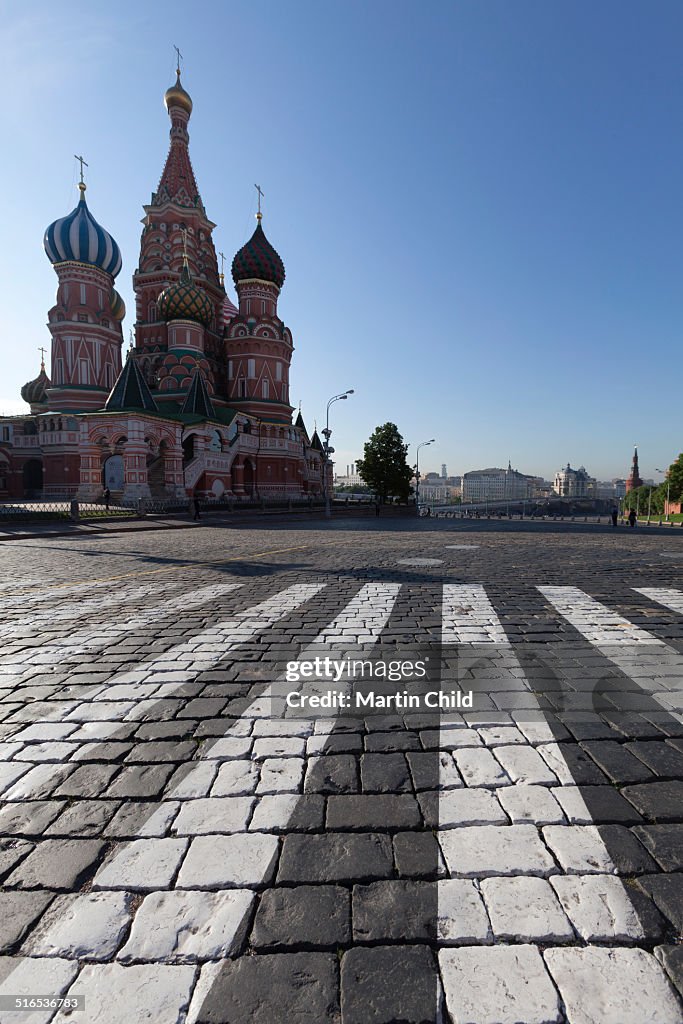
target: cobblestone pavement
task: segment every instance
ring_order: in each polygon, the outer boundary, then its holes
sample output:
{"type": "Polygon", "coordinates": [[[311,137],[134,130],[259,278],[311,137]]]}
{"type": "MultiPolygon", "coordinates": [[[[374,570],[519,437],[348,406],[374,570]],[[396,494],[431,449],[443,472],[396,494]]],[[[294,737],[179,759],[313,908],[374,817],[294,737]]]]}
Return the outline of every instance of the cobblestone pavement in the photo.
{"type": "Polygon", "coordinates": [[[0,663],[0,1024],[76,1021],[82,1024],[325,1024],[681,1024],[683,1014],[683,536],[566,524],[429,522],[397,519],[233,528],[212,527],[111,537],[26,539],[2,545],[3,640],[0,663]],[[319,654],[428,657],[440,673],[439,689],[472,692],[473,708],[278,717],[286,664],[319,654]],[[7,1009],[8,996],[84,996],[86,1009],[7,1009]]]}

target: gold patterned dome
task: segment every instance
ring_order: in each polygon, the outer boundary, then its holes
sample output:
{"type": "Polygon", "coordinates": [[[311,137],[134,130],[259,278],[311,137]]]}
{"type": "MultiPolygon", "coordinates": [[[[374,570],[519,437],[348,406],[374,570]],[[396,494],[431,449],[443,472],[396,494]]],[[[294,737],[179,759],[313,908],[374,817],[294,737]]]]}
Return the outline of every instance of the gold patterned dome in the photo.
{"type": "Polygon", "coordinates": [[[110,300],[110,307],[112,315],[117,321],[122,321],[125,316],[126,310],[125,304],[123,299],[116,289],[112,289],[112,292],[110,300]]]}
{"type": "Polygon", "coordinates": [[[178,69],[176,83],[167,89],[164,96],[164,101],[167,112],[170,112],[171,107],[180,107],[190,116],[192,112],[193,106],[191,98],[187,91],[182,87],[180,79],[180,72],[178,69]]]}
{"type": "Polygon", "coordinates": [[[185,260],[180,279],[177,283],[170,285],[159,294],[157,301],[160,315],[166,322],[177,319],[186,319],[196,321],[206,326],[210,325],[213,314],[212,304],[206,292],[194,285],[185,260]]]}

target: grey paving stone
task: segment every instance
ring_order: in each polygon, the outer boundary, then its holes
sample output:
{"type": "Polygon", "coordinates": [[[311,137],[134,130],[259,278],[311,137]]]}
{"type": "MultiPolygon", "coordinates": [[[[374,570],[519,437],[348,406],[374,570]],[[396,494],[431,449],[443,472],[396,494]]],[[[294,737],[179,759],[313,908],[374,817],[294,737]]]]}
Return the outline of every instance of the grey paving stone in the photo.
{"type": "Polygon", "coordinates": [[[128,927],[131,918],[130,897],[122,892],[109,893],[97,892],[77,895],[71,894],[57,897],[41,919],[39,924],[22,947],[22,952],[35,956],[56,956],[76,959],[101,960],[110,959],[115,954],[128,927]]]}
{"type": "Polygon", "coordinates": [[[437,840],[431,831],[420,832],[410,831],[395,834],[393,838],[394,855],[397,873],[401,877],[430,879],[444,874],[446,869],[437,840]]]}
{"type": "Polygon", "coordinates": [[[328,735],[319,735],[311,736],[307,741],[306,750],[307,756],[323,754],[329,755],[351,753],[360,753],[363,748],[363,739],[360,734],[346,733],[336,733],[328,735]]]}
{"type": "Polygon", "coordinates": [[[196,1019],[198,1024],[273,1024],[277,1021],[301,1022],[301,1024],[341,1024],[337,975],[337,957],[326,953],[299,952],[284,954],[268,954],[255,957],[242,957],[225,963],[201,1008],[196,1019]]]}
{"type": "Polygon", "coordinates": [[[360,882],[392,877],[393,865],[391,839],[386,835],[367,833],[358,834],[329,832],[322,835],[286,835],[283,842],[277,879],[278,884],[334,882],[360,882]]]}
{"type": "Polygon", "coordinates": [[[468,879],[442,879],[437,882],[437,937],[440,945],[490,944],[493,940],[489,918],[481,896],[475,887],[474,882],[468,879]]]}
{"type": "Polygon", "coordinates": [[[166,764],[158,765],[134,765],[123,767],[105,794],[110,798],[121,798],[128,797],[133,799],[152,798],[160,795],[174,770],[174,766],[166,764]]]}
{"type": "Polygon", "coordinates": [[[531,823],[539,826],[547,824],[557,824],[565,822],[565,816],[554,795],[556,787],[552,789],[544,786],[528,785],[516,785],[500,789],[497,793],[498,800],[513,824],[524,824],[531,823]]]}
{"type": "Polygon", "coordinates": [[[45,837],[70,836],[81,838],[91,838],[100,835],[116,812],[120,804],[114,801],[85,800],[71,804],[44,832],[45,837]]]}
{"type": "Polygon", "coordinates": [[[200,836],[193,839],[177,878],[176,887],[186,889],[214,889],[259,887],[270,882],[274,873],[278,850],[278,841],[275,836],[258,833],[239,833],[234,835],[200,836]]]}
{"type": "Polygon", "coordinates": [[[64,808],[67,801],[49,800],[51,801],[30,801],[6,804],[0,811],[0,833],[3,837],[20,836],[36,837],[41,835],[64,808]]]}
{"type": "Polygon", "coordinates": [[[655,859],[664,871],[683,871],[683,824],[664,824],[662,825],[648,825],[638,826],[632,830],[640,841],[655,859]]]}
{"type": "Polygon", "coordinates": [[[75,749],[72,760],[80,762],[121,762],[132,747],[132,743],[113,741],[106,742],[95,742],[83,744],[75,749]]]}
{"type": "Polygon", "coordinates": [[[581,743],[583,748],[607,776],[612,781],[620,784],[642,782],[653,779],[653,773],[632,752],[629,746],[610,740],[581,743]]]}
{"type": "Polygon", "coordinates": [[[355,756],[343,754],[337,755],[325,755],[309,758],[307,766],[304,788],[304,793],[323,793],[328,794],[355,793],[359,792],[358,763],[355,756]]]}
{"type": "Polygon", "coordinates": [[[412,791],[411,780],[405,755],[401,753],[378,754],[374,753],[366,753],[361,758],[361,780],[363,792],[392,793],[412,791]]]}
{"type": "Polygon", "coordinates": [[[152,838],[161,838],[168,834],[171,824],[179,809],[179,802],[170,801],[164,802],[149,802],[127,801],[122,803],[117,802],[119,809],[104,830],[104,837],[118,839],[143,837],[152,838]]]}
{"type": "Polygon", "coordinates": [[[217,893],[198,891],[185,891],[153,892],[146,896],[136,914],[128,941],[119,953],[118,960],[123,963],[138,961],[184,963],[235,956],[241,949],[246,932],[255,895],[249,890],[236,889],[217,893]]]}
{"type": "Polygon", "coordinates": [[[0,892],[0,950],[5,953],[13,948],[26,934],[35,921],[41,916],[53,898],[54,893],[41,891],[37,892],[22,891],[10,892],[0,892]]]}
{"type": "Polygon", "coordinates": [[[568,743],[541,744],[536,748],[558,779],[561,785],[598,785],[605,784],[609,781],[607,777],[581,747],[576,744],[568,743]]]}
{"type": "Polygon", "coordinates": [[[85,766],[80,766],[57,788],[56,795],[68,797],[94,798],[100,796],[106,789],[115,775],[120,771],[120,766],[116,764],[94,764],[85,766]]]}
{"type": "Polygon", "coordinates": [[[186,740],[185,741],[165,742],[164,741],[137,743],[124,759],[126,763],[139,763],[146,764],[158,762],[184,762],[192,758],[198,744],[194,741],[186,740]]]}
{"type": "Polygon", "coordinates": [[[6,879],[5,885],[29,889],[73,890],[79,887],[94,872],[105,845],[102,841],[83,839],[43,839],[38,842],[35,848],[6,879]]]}
{"type": "Polygon", "coordinates": [[[301,949],[336,949],[350,942],[351,930],[350,892],[340,886],[302,886],[292,888],[281,888],[269,889],[261,895],[249,941],[251,946],[257,950],[278,951],[301,949]]]}
{"type": "Polygon", "coordinates": [[[664,967],[671,981],[681,995],[683,995],[683,946],[679,945],[673,946],[668,945],[655,948],[654,953],[657,958],[664,967]]]}
{"type": "Polygon", "coordinates": [[[489,825],[456,828],[440,832],[438,838],[451,877],[482,878],[497,875],[536,875],[545,877],[557,870],[555,863],[540,839],[536,828],[531,825],[518,825],[502,826],[489,825]]]}
{"type": "Polygon", "coordinates": [[[681,1024],[680,1006],[661,966],[651,954],[639,949],[605,949],[593,946],[586,948],[549,949],[544,952],[545,963],[559,989],[571,1024],[647,1024],[681,1024]],[[656,1018],[652,1017],[652,1009],[656,1008],[656,1018]]]}
{"type": "Polygon", "coordinates": [[[413,795],[362,794],[364,795],[333,795],[328,798],[326,822],[329,829],[372,830],[401,829],[417,827],[421,824],[421,815],[417,801],[413,795]]]}
{"type": "Polygon", "coordinates": [[[620,879],[610,875],[580,875],[555,876],[550,881],[579,936],[587,942],[656,941],[662,937],[664,923],[651,902],[636,889],[625,885],[620,879]]]}
{"type": "Polygon", "coordinates": [[[353,937],[355,942],[434,941],[436,937],[437,901],[437,890],[435,882],[400,880],[377,881],[368,885],[355,885],[353,889],[352,904],[353,937]]]}
{"type": "Polygon", "coordinates": [[[439,1003],[439,980],[432,952],[424,946],[391,946],[353,949],[344,954],[341,961],[341,995],[342,1017],[344,1024],[433,1024],[439,1003]]]}
{"type": "Polygon", "coordinates": [[[434,752],[408,752],[407,758],[415,790],[420,791],[427,790],[460,788],[463,784],[451,753],[446,751],[434,752]]]}
{"type": "Polygon", "coordinates": [[[34,849],[34,844],[26,840],[18,839],[8,839],[0,838],[0,879],[7,875],[24,858],[34,849]]]}
{"type": "Polygon", "coordinates": [[[562,1018],[558,995],[536,946],[520,945],[442,950],[439,954],[439,963],[444,986],[447,1008],[453,1020],[462,1024],[559,1024],[562,1018]]]}
{"type": "Polygon", "coordinates": [[[680,780],[683,775],[683,753],[675,748],[665,741],[641,741],[639,742],[626,744],[627,748],[657,776],[666,779],[676,779],[680,780]]]}
{"type": "Polygon", "coordinates": [[[598,833],[608,852],[618,875],[623,876],[632,876],[656,870],[656,864],[635,836],[633,831],[624,826],[614,824],[597,826],[598,833]]]}
{"type": "Polygon", "coordinates": [[[511,786],[511,781],[508,775],[489,749],[465,747],[453,750],[453,757],[466,786],[471,787],[481,786],[498,788],[511,786]]]}
{"type": "Polygon", "coordinates": [[[34,800],[52,797],[59,786],[75,770],[75,766],[69,764],[61,765],[47,763],[33,766],[6,790],[3,796],[3,800],[11,801],[27,799],[34,800]]]}
{"type": "Polygon", "coordinates": [[[323,824],[324,810],[324,797],[316,795],[301,796],[297,794],[275,794],[261,797],[257,800],[249,826],[249,831],[278,832],[293,831],[307,831],[321,829],[323,824]]]}
{"type": "Polygon", "coordinates": [[[171,826],[171,833],[180,836],[186,835],[190,836],[217,833],[245,832],[255,800],[251,797],[210,797],[191,800],[182,802],[180,809],[171,826]]]}
{"type": "Polygon", "coordinates": [[[365,737],[365,748],[366,752],[393,752],[417,750],[422,749],[417,734],[410,732],[386,732],[382,733],[373,733],[365,737]]]}
{"type": "Polygon", "coordinates": [[[545,879],[534,877],[506,878],[485,878],[481,884],[481,892],[484,898],[496,941],[509,942],[565,942],[574,940],[574,931],[551,886],[545,879]]]}
{"type": "Polygon", "coordinates": [[[679,934],[683,934],[683,874],[677,873],[670,873],[651,876],[645,876],[638,878],[638,884],[654,901],[658,908],[672,924],[679,934]]]}
{"type": "Polygon", "coordinates": [[[674,822],[683,820],[683,781],[665,781],[624,787],[621,792],[646,819],[653,822],[674,822]]]}
{"type": "Polygon", "coordinates": [[[570,823],[575,824],[587,824],[598,823],[635,825],[643,820],[638,811],[612,786],[562,786],[555,789],[555,795],[570,823]]]}

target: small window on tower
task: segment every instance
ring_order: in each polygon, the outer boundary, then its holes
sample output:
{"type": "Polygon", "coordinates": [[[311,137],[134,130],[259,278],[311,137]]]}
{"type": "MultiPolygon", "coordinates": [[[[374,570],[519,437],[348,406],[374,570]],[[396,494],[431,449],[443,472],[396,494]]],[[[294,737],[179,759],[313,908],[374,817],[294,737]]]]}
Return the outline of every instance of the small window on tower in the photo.
{"type": "Polygon", "coordinates": [[[83,283],[80,286],[80,301],[82,305],[86,305],[86,287],[83,283]]]}
{"type": "Polygon", "coordinates": [[[234,367],[233,360],[229,360],[228,363],[228,379],[232,380],[234,375],[234,367]]]}
{"type": "Polygon", "coordinates": [[[261,312],[265,317],[266,311],[266,304],[265,300],[262,300],[261,305],[261,312]]]}
{"type": "Polygon", "coordinates": [[[262,380],[262,397],[265,399],[269,399],[269,380],[262,380]]]}
{"type": "Polygon", "coordinates": [[[247,374],[249,378],[253,378],[256,376],[255,367],[255,359],[251,358],[248,361],[248,372],[247,374]]]}
{"type": "Polygon", "coordinates": [[[282,381],[282,363],[277,361],[275,368],[276,374],[276,381],[282,381]]]}
{"type": "Polygon", "coordinates": [[[238,398],[245,398],[247,393],[246,381],[243,377],[238,380],[238,398]]]}

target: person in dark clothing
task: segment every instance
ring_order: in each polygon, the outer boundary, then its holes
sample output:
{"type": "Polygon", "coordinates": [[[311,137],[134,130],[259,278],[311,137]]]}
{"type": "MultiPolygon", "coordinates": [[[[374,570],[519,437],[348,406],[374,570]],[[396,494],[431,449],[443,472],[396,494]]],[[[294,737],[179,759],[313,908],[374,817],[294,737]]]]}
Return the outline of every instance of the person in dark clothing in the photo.
{"type": "Polygon", "coordinates": [[[635,527],[637,518],[635,510],[631,509],[628,516],[629,527],[635,527]]]}
{"type": "Polygon", "coordinates": [[[200,502],[199,498],[196,494],[193,499],[193,503],[194,515],[193,517],[194,521],[198,521],[201,519],[200,510],[200,502]]]}
{"type": "Polygon", "coordinates": [[[380,515],[381,508],[381,504],[379,499],[378,498],[375,502],[375,513],[376,517],[379,517],[380,515]]]}
{"type": "Polygon", "coordinates": [[[111,492],[109,487],[104,488],[103,496],[106,510],[109,511],[110,507],[111,492]]]}
{"type": "Polygon", "coordinates": [[[617,527],[618,519],[618,510],[615,508],[612,509],[611,516],[612,527],[617,527]]]}

